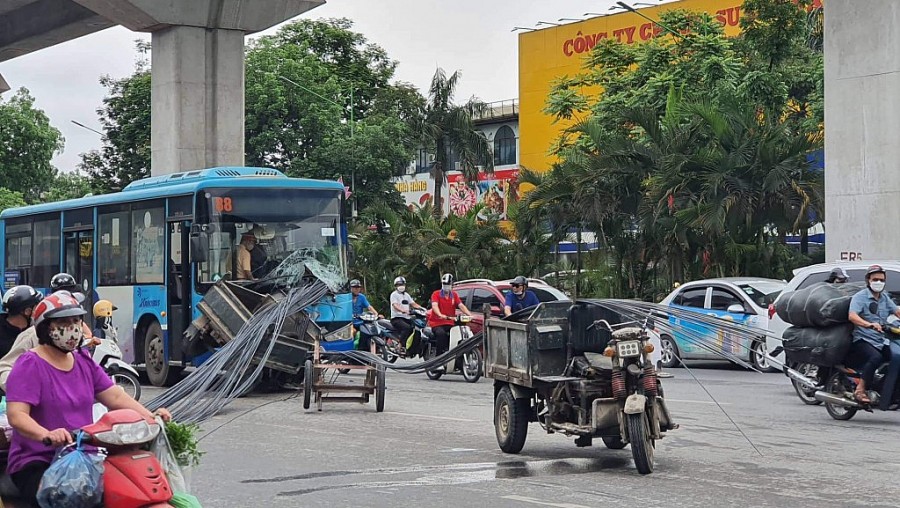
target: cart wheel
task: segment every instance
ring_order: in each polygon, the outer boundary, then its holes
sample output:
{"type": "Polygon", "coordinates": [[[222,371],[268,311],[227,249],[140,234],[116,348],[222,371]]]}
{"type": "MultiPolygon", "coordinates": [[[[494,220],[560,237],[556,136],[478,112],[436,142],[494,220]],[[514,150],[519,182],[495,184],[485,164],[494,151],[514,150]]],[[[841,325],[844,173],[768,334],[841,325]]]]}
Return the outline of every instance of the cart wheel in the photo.
{"type": "Polygon", "coordinates": [[[385,368],[382,366],[378,366],[376,371],[375,380],[375,394],[376,412],[383,412],[385,399],[385,368]]]}
{"type": "Polygon", "coordinates": [[[505,453],[518,454],[524,446],[527,437],[528,419],[528,413],[530,409],[530,401],[526,399],[516,399],[508,386],[504,386],[499,392],[495,400],[494,417],[495,431],[500,449],[505,453]]]}
{"type": "Polygon", "coordinates": [[[619,450],[624,448],[627,444],[618,436],[603,436],[602,440],[604,444],[608,449],[619,450]]]}
{"type": "Polygon", "coordinates": [[[474,383],[478,381],[482,374],[483,357],[478,349],[474,349],[473,351],[466,353],[462,356],[462,373],[465,380],[470,383],[474,383]]]}
{"type": "Polygon", "coordinates": [[[632,453],[636,468],[640,474],[647,474],[652,473],[654,462],[654,442],[651,436],[648,417],[647,413],[627,414],[627,424],[632,453]]]}
{"type": "Polygon", "coordinates": [[[309,409],[311,404],[311,397],[313,389],[314,377],[314,368],[311,360],[306,360],[304,367],[304,384],[303,405],[304,409],[309,409]]]}

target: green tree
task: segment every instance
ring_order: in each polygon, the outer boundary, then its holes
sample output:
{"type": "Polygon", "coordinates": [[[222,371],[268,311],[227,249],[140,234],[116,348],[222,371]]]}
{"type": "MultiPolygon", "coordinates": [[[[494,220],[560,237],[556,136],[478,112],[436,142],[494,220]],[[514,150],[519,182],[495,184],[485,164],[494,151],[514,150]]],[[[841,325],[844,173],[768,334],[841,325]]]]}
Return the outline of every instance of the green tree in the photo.
{"type": "Polygon", "coordinates": [[[77,170],[73,172],[59,172],[53,182],[49,190],[41,195],[42,202],[53,202],[84,197],[92,193],[92,188],[90,179],[77,170]]]}
{"type": "Polygon", "coordinates": [[[6,188],[0,187],[0,212],[8,208],[13,208],[26,205],[24,197],[21,192],[16,191],[12,191],[6,188]]]}
{"type": "MultiPolygon", "coordinates": [[[[384,198],[398,206],[400,202],[387,178],[407,165],[417,144],[408,120],[418,115],[425,99],[409,84],[390,84],[396,64],[388,58],[384,50],[353,31],[349,19],[331,20],[302,20],[283,26],[275,35],[262,37],[251,43],[246,51],[246,164],[275,167],[292,176],[334,179],[341,177],[349,184],[354,173],[360,183],[355,187],[362,207],[384,198]],[[350,92],[353,88],[353,137],[351,131],[350,92]]],[[[81,167],[90,178],[94,192],[108,192],[123,188],[133,180],[150,176],[150,67],[145,57],[148,46],[140,44],[141,57],[133,75],[117,80],[107,77],[100,79],[109,91],[99,112],[105,133],[103,149],[83,154],[81,167]]]]}
{"type": "Polygon", "coordinates": [[[453,162],[459,162],[460,169],[467,180],[475,180],[480,170],[493,172],[493,157],[490,144],[480,132],[475,129],[473,117],[486,109],[485,103],[473,97],[463,105],[455,104],[455,93],[461,76],[458,70],[448,77],[440,67],[434,75],[428,93],[426,107],[418,127],[422,140],[427,148],[436,158],[431,172],[435,182],[434,207],[435,214],[442,214],[443,192],[443,184],[446,177],[446,172],[454,169],[453,162]]]}
{"type": "Polygon", "coordinates": [[[102,107],[97,110],[104,132],[102,149],[83,153],[79,169],[86,174],[95,193],[108,193],[120,190],[133,181],[150,176],[151,152],[151,75],[145,56],[150,47],[143,43],[138,43],[138,50],[143,57],[138,61],[135,72],[129,77],[117,79],[107,76],[101,77],[100,83],[109,90],[102,107]]]}
{"type": "Polygon", "coordinates": [[[21,194],[27,202],[33,203],[39,199],[41,193],[49,188],[57,171],[50,162],[54,154],[61,152],[64,146],[64,140],[59,130],[51,125],[49,119],[42,110],[35,108],[34,99],[26,88],[21,88],[7,101],[0,100],[0,187],[21,194]]]}

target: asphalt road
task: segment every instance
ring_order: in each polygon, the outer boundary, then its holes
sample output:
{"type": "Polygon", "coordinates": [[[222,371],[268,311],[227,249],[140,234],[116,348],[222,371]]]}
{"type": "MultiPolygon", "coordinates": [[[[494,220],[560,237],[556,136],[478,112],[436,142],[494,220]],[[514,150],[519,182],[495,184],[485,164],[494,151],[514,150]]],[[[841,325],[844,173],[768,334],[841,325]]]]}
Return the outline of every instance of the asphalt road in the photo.
{"type": "Polygon", "coordinates": [[[823,408],[802,405],[784,375],[751,373],[723,364],[694,364],[692,371],[721,406],[717,405],[685,369],[672,369],[677,378],[664,380],[671,412],[681,427],[657,444],[655,473],[642,477],[633,467],[630,448],[613,452],[602,445],[578,449],[569,437],[544,434],[538,424],[531,424],[525,448],[520,455],[506,455],[498,449],[492,424],[492,385],[490,379],[467,385],[459,375],[429,382],[424,375],[388,374],[385,413],[375,413],[374,404],[330,404],[321,412],[303,410],[300,397],[284,400],[290,393],[248,397],[238,401],[204,425],[203,462],[192,474],[192,486],[205,507],[377,507],[488,506],[492,508],[539,506],[570,508],[605,506],[624,501],[630,506],[900,506],[900,413],[861,413],[849,422],[832,421],[823,408]],[[747,439],[730,423],[729,416],[740,426],[747,439]]]}

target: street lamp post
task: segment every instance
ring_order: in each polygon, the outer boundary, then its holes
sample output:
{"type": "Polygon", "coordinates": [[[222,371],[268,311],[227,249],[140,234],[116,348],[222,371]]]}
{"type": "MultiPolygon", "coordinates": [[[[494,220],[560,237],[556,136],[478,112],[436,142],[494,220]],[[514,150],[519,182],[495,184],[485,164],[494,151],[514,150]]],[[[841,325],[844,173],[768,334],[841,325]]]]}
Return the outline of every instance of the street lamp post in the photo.
{"type": "MultiPolygon", "coordinates": [[[[346,107],[345,106],[314,91],[282,75],[278,75],[278,78],[293,85],[310,94],[322,100],[342,108],[346,107]]],[[[351,82],[350,89],[350,136],[352,141],[354,138],[355,119],[354,102],[354,88],[351,82]]],[[[352,214],[355,218],[357,215],[355,184],[355,164],[351,169],[351,193],[353,194],[352,207],[352,214]]]]}
{"type": "Polygon", "coordinates": [[[101,137],[105,135],[103,133],[74,120],[70,120],[71,122],[77,126],[95,133],[101,136],[101,137]]]}

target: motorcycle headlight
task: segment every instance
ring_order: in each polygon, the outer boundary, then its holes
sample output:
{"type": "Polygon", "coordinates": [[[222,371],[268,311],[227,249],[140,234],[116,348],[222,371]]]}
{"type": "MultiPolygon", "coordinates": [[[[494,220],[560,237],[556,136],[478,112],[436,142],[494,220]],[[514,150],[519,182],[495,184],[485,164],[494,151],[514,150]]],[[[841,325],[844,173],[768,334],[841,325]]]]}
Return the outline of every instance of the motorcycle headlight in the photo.
{"type": "Polygon", "coordinates": [[[92,436],[94,440],[101,443],[111,445],[133,445],[146,443],[156,438],[160,431],[159,425],[154,423],[152,424],[146,421],[113,425],[111,431],[101,432],[92,436]]]}
{"type": "Polygon", "coordinates": [[[630,341],[617,342],[616,346],[617,354],[620,358],[636,357],[641,355],[641,341],[634,340],[630,341]]]}

